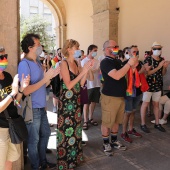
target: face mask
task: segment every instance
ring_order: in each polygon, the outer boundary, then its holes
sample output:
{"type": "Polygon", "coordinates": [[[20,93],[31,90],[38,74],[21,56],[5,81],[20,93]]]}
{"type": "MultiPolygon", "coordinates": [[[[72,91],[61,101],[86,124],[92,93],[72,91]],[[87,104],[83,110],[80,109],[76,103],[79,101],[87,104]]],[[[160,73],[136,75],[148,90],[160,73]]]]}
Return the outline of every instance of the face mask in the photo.
{"type": "Polygon", "coordinates": [[[118,50],[120,49],[116,48],[114,49],[113,49],[111,53],[115,56],[118,54],[118,50]]]}
{"type": "Polygon", "coordinates": [[[0,58],[0,71],[4,71],[7,67],[8,64],[7,55],[1,55],[0,58]]]}
{"type": "Polygon", "coordinates": [[[38,46],[36,50],[36,55],[39,56],[42,54],[42,46],[38,46]]]}
{"type": "Polygon", "coordinates": [[[92,54],[92,58],[93,57],[97,56],[97,52],[93,52],[92,54]]]}
{"type": "Polygon", "coordinates": [[[81,50],[76,50],[74,53],[74,58],[79,58],[81,55],[81,50]]]}
{"type": "Polygon", "coordinates": [[[160,56],[161,54],[161,50],[152,50],[154,56],[160,56]]]}
{"type": "Polygon", "coordinates": [[[129,54],[125,54],[125,58],[128,59],[130,58],[130,55],[129,54]]]}

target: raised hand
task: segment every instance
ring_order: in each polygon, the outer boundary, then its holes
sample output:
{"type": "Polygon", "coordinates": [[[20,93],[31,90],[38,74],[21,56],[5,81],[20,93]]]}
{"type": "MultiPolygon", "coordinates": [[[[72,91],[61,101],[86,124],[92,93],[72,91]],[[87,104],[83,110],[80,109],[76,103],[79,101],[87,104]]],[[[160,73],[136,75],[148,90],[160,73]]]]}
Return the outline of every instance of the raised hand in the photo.
{"type": "Polygon", "coordinates": [[[82,73],[86,74],[94,65],[94,61],[92,60],[91,60],[87,62],[84,66],[82,70],[82,73]]]}
{"type": "Polygon", "coordinates": [[[56,76],[60,73],[60,67],[58,66],[57,68],[53,68],[51,67],[44,75],[44,77],[46,81],[47,83],[48,81],[49,80],[56,76]]]}
{"type": "Polygon", "coordinates": [[[19,78],[17,73],[14,77],[12,85],[12,92],[11,92],[14,97],[18,92],[18,88],[19,78]]]}
{"type": "Polygon", "coordinates": [[[29,75],[24,78],[24,74],[22,74],[22,78],[20,84],[20,91],[22,92],[30,83],[30,75],[28,74],[29,75]]]}

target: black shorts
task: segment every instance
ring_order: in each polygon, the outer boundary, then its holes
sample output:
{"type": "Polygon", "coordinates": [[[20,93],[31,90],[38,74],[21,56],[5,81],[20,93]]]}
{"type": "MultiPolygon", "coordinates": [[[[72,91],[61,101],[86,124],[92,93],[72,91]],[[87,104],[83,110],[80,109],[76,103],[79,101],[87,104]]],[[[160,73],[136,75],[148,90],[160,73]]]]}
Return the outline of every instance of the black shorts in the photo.
{"type": "Polygon", "coordinates": [[[88,89],[88,103],[90,104],[92,102],[99,103],[100,95],[100,87],[96,87],[94,88],[88,89]]]}

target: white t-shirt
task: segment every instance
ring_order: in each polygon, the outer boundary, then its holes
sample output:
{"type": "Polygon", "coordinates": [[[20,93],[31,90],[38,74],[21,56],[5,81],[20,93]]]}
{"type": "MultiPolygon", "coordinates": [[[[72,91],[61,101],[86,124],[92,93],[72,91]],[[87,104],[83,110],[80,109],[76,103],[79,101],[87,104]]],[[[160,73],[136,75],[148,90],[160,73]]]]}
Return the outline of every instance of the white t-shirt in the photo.
{"type": "Polygon", "coordinates": [[[100,62],[105,58],[104,54],[103,56],[99,56],[98,59],[100,62]]]}
{"type": "MultiPolygon", "coordinates": [[[[93,73],[94,77],[94,80],[92,81],[87,80],[87,89],[95,88],[96,87],[100,87],[100,83],[101,85],[99,78],[99,71],[93,73]]],[[[94,65],[92,69],[96,69],[99,68],[99,61],[95,59],[93,60],[95,60],[94,65]]],[[[90,60],[90,59],[86,57],[87,58],[84,58],[81,62],[81,63],[82,68],[85,64],[86,63],[90,60]]]]}

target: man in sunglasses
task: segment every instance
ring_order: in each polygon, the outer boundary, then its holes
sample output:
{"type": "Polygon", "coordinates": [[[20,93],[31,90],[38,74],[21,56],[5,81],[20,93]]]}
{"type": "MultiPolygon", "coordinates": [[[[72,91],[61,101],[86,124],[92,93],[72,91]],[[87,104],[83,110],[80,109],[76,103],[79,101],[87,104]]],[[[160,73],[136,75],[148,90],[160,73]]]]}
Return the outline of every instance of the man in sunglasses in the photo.
{"type": "Polygon", "coordinates": [[[165,129],[159,123],[159,100],[161,96],[161,93],[163,85],[163,75],[165,75],[166,71],[167,66],[168,68],[168,62],[165,61],[161,56],[162,50],[162,46],[160,43],[156,42],[154,42],[151,49],[153,54],[145,59],[144,62],[144,63],[148,63],[148,65],[152,67],[151,68],[148,72],[147,75],[147,80],[149,87],[148,91],[143,93],[143,102],[141,108],[141,130],[142,130],[147,133],[150,133],[150,131],[146,125],[145,122],[146,110],[150,102],[152,96],[153,106],[154,110],[155,120],[153,123],[155,123],[154,128],[155,128],[162,132],[165,132],[165,129]]]}
{"type": "Polygon", "coordinates": [[[122,124],[124,115],[125,103],[124,98],[126,94],[127,84],[125,78],[126,73],[127,73],[131,66],[135,65],[136,61],[137,61],[135,57],[129,59],[129,61],[122,67],[121,63],[116,59],[116,56],[118,52],[118,48],[117,43],[113,40],[109,40],[104,43],[103,48],[104,53],[105,57],[101,62],[100,66],[101,70],[104,80],[102,92],[101,97],[102,120],[101,130],[103,139],[103,147],[104,151],[107,156],[111,156],[112,154],[112,148],[110,147],[116,148],[120,150],[126,150],[126,146],[122,145],[117,139],[117,135],[119,127],[119,124],[122,124]],[[111,142],[109,139],[110,134],[111,136],[111,142]]]}

